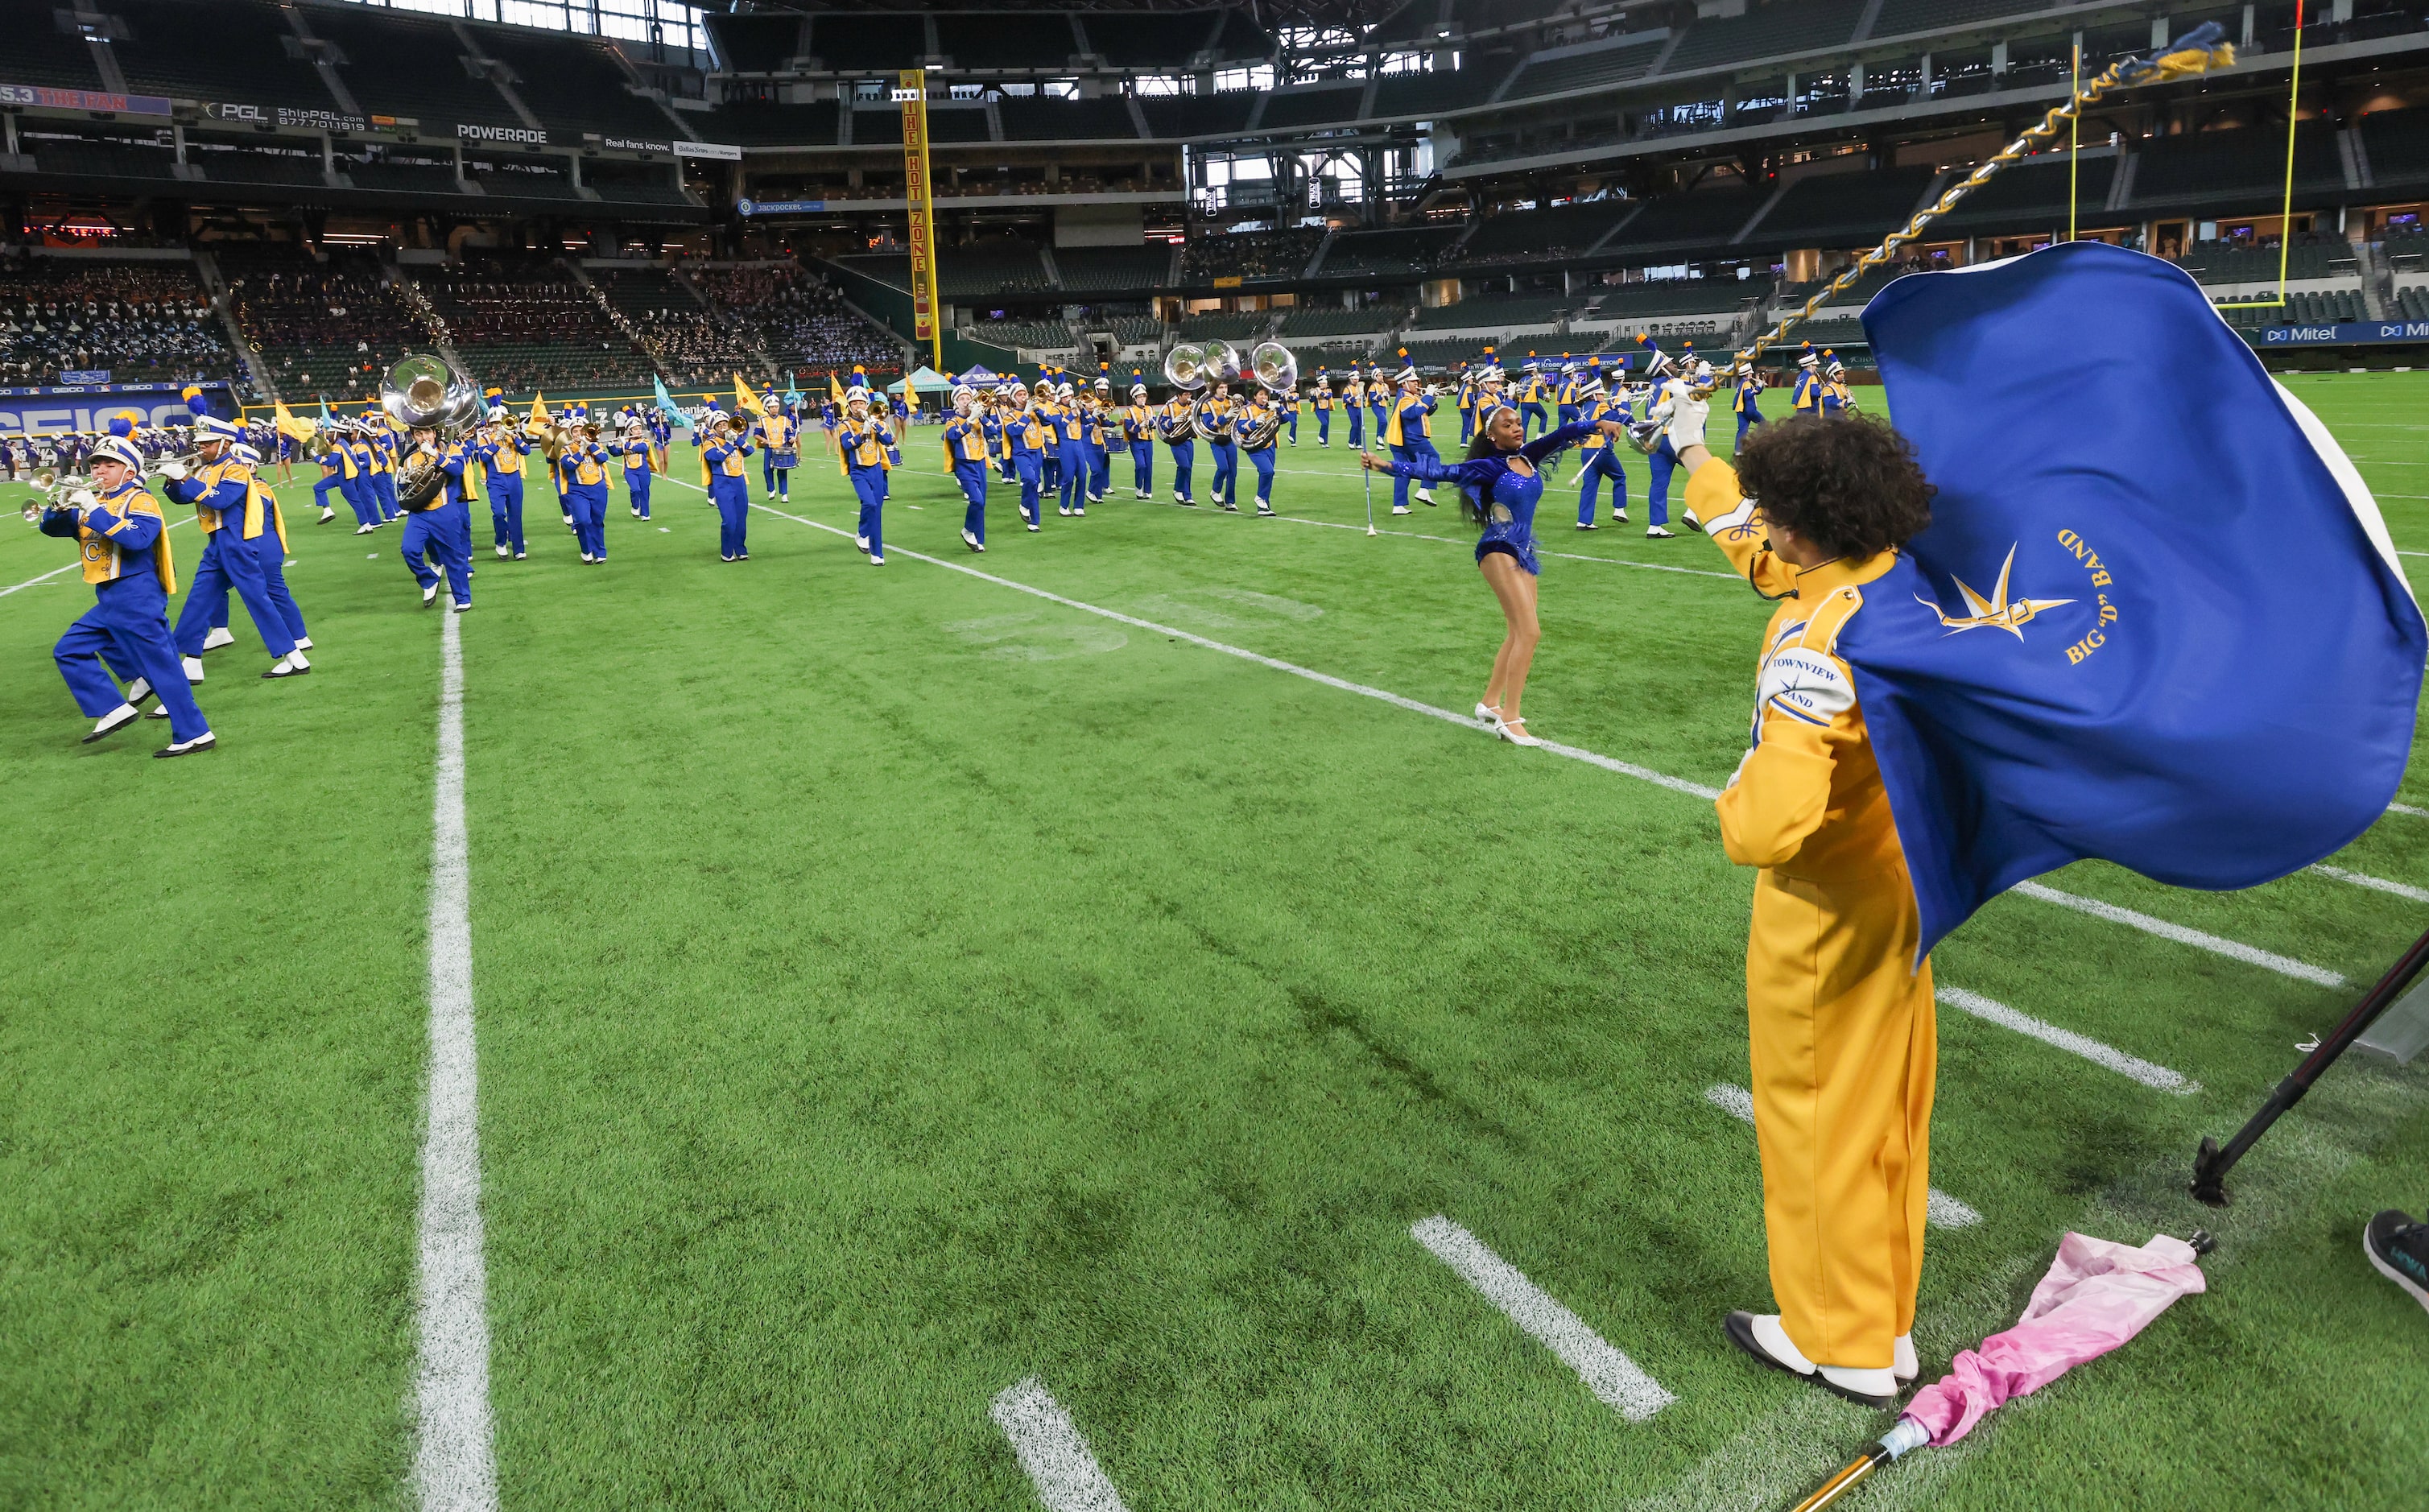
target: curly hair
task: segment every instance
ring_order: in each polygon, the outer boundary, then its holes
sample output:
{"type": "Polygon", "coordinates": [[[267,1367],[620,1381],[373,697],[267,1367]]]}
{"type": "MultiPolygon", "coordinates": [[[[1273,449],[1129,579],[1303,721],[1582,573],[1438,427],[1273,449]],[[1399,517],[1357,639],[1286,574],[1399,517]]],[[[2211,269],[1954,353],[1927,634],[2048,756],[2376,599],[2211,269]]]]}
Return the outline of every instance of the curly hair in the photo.
{"type": "Polygon", "coordinates": [[[1752,434],[1734,460],[1743,492],[1759,503],[1764,520],[1792,531],[1835,557],[1860,557],[1901,545],[1931,524],[1930,504],[1936,490],[1921,470],[1912,444],[1885,422],[1866,415],[1833,415],[1766,424],[1752,434]]]}

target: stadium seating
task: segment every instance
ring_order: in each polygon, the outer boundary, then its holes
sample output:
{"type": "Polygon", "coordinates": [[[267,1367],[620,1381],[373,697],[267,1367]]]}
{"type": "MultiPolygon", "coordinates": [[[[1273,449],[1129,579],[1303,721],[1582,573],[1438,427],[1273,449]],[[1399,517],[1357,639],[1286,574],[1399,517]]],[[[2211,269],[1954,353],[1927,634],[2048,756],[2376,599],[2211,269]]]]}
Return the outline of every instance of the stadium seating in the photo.
{"type": "Polygon", "coordinates": [[[384,159],[340,159],[338,168],[358,189],[375,191],[421,194],[459,192],[452,160],[445,165],[384,159]]]}
{"type": "MultiPolygon", "coordinates": [[[[2139,143],[2137,174],[2132,191],[2132,207],[2138,213],[2195,207],[2233,194],[2248,194],[2257,198],[2284,189],[2287,143],[2282,125],[2152,138],[2139,143]]],[[[2332,201],[2343,193],[2342,169],[2332,123],[2304,122],[2295,138],[2295,202],[2298,209],[2332,201]]]]}
{"type": "Polygon", "coordinates": [[[1364,91],[1363,82],[1291,90],[1273,93],[1266,99],[1264,113],[1257,118],[1259,130],[1274,130],[1355,121],[1364,91]]]}
{"type": "MultiPolygon", "coordinates": [[[[93,7],[125,22],[128,35],[109,44],[131,91],[174,96],[336,108],[327,90],[310,61],[288,55],[286,43],[293,35],[279,8],[266,0],[241,0],[202,7],[186,0],[95,0],[93,7]]],[[[12,62],[3,66],[13,79],[16,72],[12,62]]]]}
{"type": "Polygon", "coordinates": [[[998,113],[1006,141],[1069,141],[1109,139],[1138,140],[1127,99],[1115,97],[1083,100],[1008,96],[998,102],[998,113]]]}
{"type": "Polygon", "coordinates": [[[1325,235],[1314,228],[1294,228],[1283,232],[1264,231],[1207,236],[1189,241],[1184,249],[1183,281],[1198,284],[1215,277],[1295,277],[1302,273],[1325,235]]]}
{"type": "Polygon", "coordinates": [[[1561,295],[1478,294],[1452,304],[1419,310],[1413,324],[1417,329],[1496,328],[1502,331],[1548,326],[1556,323],[1568,301],[1561,295]]]}
{"type": "Polygon", "coordinates": [[[977,340],[1008,348],[1061,350],[1077,344],[1068,326],[1060,322],[1039,321],[978,322],[972,329],[977,340]]]}
{"type": "Polygon", "coordinates": [[[1173,253],[1169,243],[1155,242],[1137,247],[1058,248],[1053,255],[1063,291],[1075,295],[1151,289],[1168,283],[1173,253]]]}
{"type": "Polygon", "coordinates": [[[1233,91],[1207,96],[1145,97],[1138,102],[1153,138],[1167,139],[1235,133],[1244,130],[1259,97],[1248,91],[1233,91]]]}
{"type": "Polygon", "coordinates": [[[1648,72],[1665,45],[1666,39],[1656,40],[1532,60],[1526,64],[1507,92],[1506,98],[1550,95],[1614,86],[1639,78],[1648,72]]]}
{"type": "Polygon", "coordinates": [[[1700,18],[1694,21],[1666,63],[1664,75],[1842,45],[1849,42],[1865,8],[1865,0],[1804,0],[1800,5],[1751,7],[1741,16],[1700,18]]]}
{"type": "Polygon", "coordinates": [[[838,103],[830,100],[801,105],[781,105],[752,103],[728,103],[715,111],[702,134],[722,141],[742,145],[831,146],[838,142],[838,103]]]}
{"type": "Polygon", "coordinates": [[[929,134],[932,142],[979,142],[992,140],[986,111],[983,105],[949,106],[932,103],[928,112],[929,134]]]}
{"type": "Polygon", "coordinates": [[[320,152],[295,144],[268,142],[223,143],[189,138],[188,165],[200,168],[210,182],[220,184],[253,184],[321,189],[325,184],[320,152]]]}
{"type": "Polygon", "coordinates": [[[564,201],[580,201],[582,196],[562,164],[562,159],[518,158],[504,157],[485,164],[468,157],[468,174],[471,180],[480,185],[486,195],[511,199],[564,201]]]}
{"type": "Polygon", "coordinates": [[[1117,317],[1110,322],[1110,332],[1122,345],[1137,345],[1160,342],[1164,332],[1163,323],[1152,318],[1137,317],[1117,317]]]}
{"type": "Polygon", "coordinates": [[[99,91],[106,88],[90,48],[81,36],[59,31],[54,17],[58,8],[49,0],[0,0],[0,26],[5,26],[8,41],[5,82],[56,88],[99,91]]]}
{"type": "Polygon", "coordinates": [[[1916,167],[1851,174],[1818,174],[1794,182],[1748,237],[1749,241],[1770,247],[1857,245],[1873,242],[1908,220],[1936,175],[1931,168],[1916,167]]]}
{"type": "Polygon", "coordinates": [[[1329,275],[1368,274],[1389,276],[1421,274],[1433,268],[1449,246],[1465,232],[1465,225],[1453,224],[1338,233],[1327,250],[1319,273],[1329,275]]]}
{"type": "Polygon", "coordinates": [[[766,14],[728,14],[712,11],[702,14],[715,58],[725,70],[740,73],[770,73],[782,71],[802,51],[803,16],[791,12],[766,14]]]}
{"type": "Polygon", "coordinates": [[[826,12],[814,18],[810,50],[828,69],[844,72],[861,71],[879,74],[912,68],[926,51],[925,24],[920,14],[868,10],[850,12],[826,12]]]}
{"type": "Polygon", "coordinates": [[[225,373],[234,365],[216,313],[190,262],[108,262],[91,258],[0,258],[0,387],[44,386],[58,383],[61,370],[107,370],[119,383],[180,382],[225,373]]]}
{"type": "Polygon", "coordinates": [[[2429,287],[2414,285],[2394,291],[2393,314],[2405,321],[2429,321],[2429,287]]]}
{"type": "Polygon", "coordinates": [[[95,136],[65,136],[29,129],[21,133],[21,144],[34,156],[39,172],[44,174],[72,174],[122,179],[173,179],[174,157],[170,145],[95,136]]]}
{"type": "Polygon", "coordinates": [[[1457,251],[1454,261],[1462,265],[1557,258],[1582,252],[1601,240],[1621,218],[1637,208],[1636,203],[1616,198],[1506,213],[1487,218],[1457,251]]]}
{"type": "Polygon", "coordinates": [[[552,259],[537,254],[467,253],[460,267],[420,273],[413,279],[438,313],[455,350],[478,378],[512,390],[598,386],[645,381],[652,366],[610,319],[601,301],[552,259]]]}
{"type": "Polygon", "coordinates": [[[1262,337],[1272,318],[1265,312],[1205,312],[1184,316],[1180,324],[1179,333],[1183,340],[1201,340],[1215,338],[1235,341],[1262,337]]]}
{"type": "Polygon", "coordinates": [[[2337,291],[2327,292],[2289,292],[2285,307],[2233,307],[2220,309],[2221,315],[2236,329],[2250,331],[2281,324],[2322,324],[2363,322],[2369,317],[2359,291],[2337,291]]]}
{"type": "Polygon", "coordinates": [[[1969,194],[1937,225],[1949,234],[1975,235],[1998,231],[2044,230],[2065,226],[2071,192],[2080,224],[2115,224],[2103,210],[2121,162],[2114,156],[2087,158],[2074,166],[2073,174],[2063,154],[2052,154],[2007,168],[1969,194]]]}
{"type": "Polygon", "coordinates": [[[1867,346],[1868,339],[1859,319],[1854,316],[1810,320],[1791,332],[1790,341],[1796,343],[1809,342],[1819,351],[1836,350],[1842,354],[1847,348],[1867,346]]]}
{"type": "Polygon", "coordinates": [[[592,38],[553,35],[517,27],[487,26],[474,29],[474,39],[487,56],[506,63],[514,72],[513,87],[520,99],[553,129],[571,134],[591,133],[665,140],[675,133],[672,121],[653,103],[629,92],[632,75],[608,43],[592,38]]]}
{"type": "Polygon", "coordinates": [[[1382,119],[1428,115],[1440,111],[1464,108],[1485,103],[1516,66],[1515,55],[1503,51],[1469,57],[1457,71],[1436,71],[1386,76],[1378,82],[1374,116],[1382,119]]]}
{"type": "Polygon", "coordinates": [[[1314,339],[1347,336],[1372,336],[1396,327],[1409,316],[1406,308],[1398,306],[1375,306],[1355,309],[1321,307],[1291,308],[1284,317],[1281,334],[1285,339],[1314,339]]]}
{"type": "MultiPolygon", "coordinates": [[[[2173,259],[2205,284],[2274,282],[2280,275],[2281,251],[2277,245],[2216,241],[2196,243],[2173,259]]],[[[2285,274],[2290,281],[2357,275],[2358,258],[2350,244],[2339,238],[2316,239],[2299,234],[2294,243],[2281,253],[2285,274]]]]}
{"type": "Polygon", "coordinates": [[[1761,208],[1769,195],[1755,190],[1722,188],[1655,197],[1611,240],[1604,251],[1632,255],[1677,254],[1682,261],[1698,252],[1718,252],[1727,248],[1734,235],[1761,208]]]}
{"type": "Polygon", "coordinates": [[[2388,228],[2381,239],[2382,249],[2393,272],[2400,274],[2421,274],[2429,271],[2429,233],[2416,227],[2388,228]]]}
{"type": "Polygon", "coordinates": [[[940,295],[950,299],[967,299],[1046,291],[1050,287],[1047,272],[1033,244],[1001,239],[941,247],[937,255],[937,280],[940,295]]]}
{"type": "Polygon", "coordinates": [[[418,315],[386,278],[377,260],[363,253],[334,252],[325,263],[315,261],[294,246],[227,243],[212,248],[240,326],[288,403],[373,397],[380,375],[409,348],[428,349],[431,336],[418,315]]]}
{"type": "Polygon", "coordinates": [[[449,22],[389,9],[349,5],[315,5],[303,13],[315,37],[335,43],[344,58],[336,70],[364,110],[418,119],[426,134],[438,139],[450,135],[450,122],[521,128],[522,123],[492,82],[468,72],[465,48],[449,22]]]}
{"type": "Polygon", "coordinates": [[[1067,15],[1049,13],[940,13],[935,17],[939,50],[961,69],[1058,69],[1066,66],[1079,46],[1067,15]]]}
{"type": "Polygon", "coordinates": [[[1627,284],[1605,289],[1584,319],[1635,321],[1663,317],[1734,311],[1770,293],[1769,280],[1744,279],[1672,279],[1627,284]]]}
{"type": "Polygon", "coordinates": [[[1867,40],[1878,40],[1928,30],[1939,30],[1981,22],[2008,18],[2054,8],[2054,0],[1885,0],[1867,40]]]}
{"type": "Polygon", "coordinates": [[[848,373],[854,364],[866,365],[872,374],[900,369],[901,348],[889,336],[844,304],[834,288],[789,264],[700,269],[691,276],[720,319],[751,334],[783,374],[848,373]]]}
{"type": "Polygon", "coordinates": [[[2429,184],[2429,108],[2365,112],[2354,125],[2376,183],[2383,186],[2429,184]]]}
{"type": "Polygon", "coordinates": [[[1091,11],[1081,18],[1091,50],[1115,67],[1177,73],[1183,69],[1197,53],[1207,46],[1214,34],[1214,12],[1205,10],[1147,14],[1091,11]]]}
{"type": "Polygon", "coordinates": [[[1381,365],[1388,371],[1396,371],[1395,364],[1403,361],[1424,373],[1444,372],[1454,368],[1461,362],[1479,363],[1484,356],[1485,338],[1408,342],[1404,357],[1398,352],[1384,355],[1381,365]]]}

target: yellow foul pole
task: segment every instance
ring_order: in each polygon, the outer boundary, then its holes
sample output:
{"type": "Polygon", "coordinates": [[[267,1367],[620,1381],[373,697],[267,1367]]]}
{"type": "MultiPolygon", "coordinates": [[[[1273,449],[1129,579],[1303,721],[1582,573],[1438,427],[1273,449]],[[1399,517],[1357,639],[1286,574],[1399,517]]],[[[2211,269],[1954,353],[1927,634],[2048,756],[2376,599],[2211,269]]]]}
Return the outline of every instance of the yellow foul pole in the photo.
{"type": "Polygon", "coordinates": [[[930,365],[941,373],[941,309],[935,266],[934,223],[931,177],[924,70],[901,70],[894,96],[901,106],[909,223],[912,289],[917,338],[930,347],[930,365]]]}

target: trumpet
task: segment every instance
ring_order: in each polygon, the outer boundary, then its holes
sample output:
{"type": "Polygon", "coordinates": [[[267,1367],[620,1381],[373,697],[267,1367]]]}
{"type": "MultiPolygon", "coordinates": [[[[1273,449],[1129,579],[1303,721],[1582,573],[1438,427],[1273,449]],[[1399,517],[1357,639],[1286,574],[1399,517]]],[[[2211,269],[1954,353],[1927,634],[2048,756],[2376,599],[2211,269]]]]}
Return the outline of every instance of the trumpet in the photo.
{"type": "Polygon", "coordinates": [[[151,476],[165,476],[168,467],[174,464],[183,466],[190,474],[204,464],[200,457],[200,447],[157,459],[148,467],[147,472],[151,476]]]}
{"type": "Polygon", "coordinates": [[[54,467],[37,471],[32,480],[34,488],[41,493],[41,508],[44,511],[69,507],[74,494],[80,490],[98,490],[91,475],[63,474],[54,467]]]}

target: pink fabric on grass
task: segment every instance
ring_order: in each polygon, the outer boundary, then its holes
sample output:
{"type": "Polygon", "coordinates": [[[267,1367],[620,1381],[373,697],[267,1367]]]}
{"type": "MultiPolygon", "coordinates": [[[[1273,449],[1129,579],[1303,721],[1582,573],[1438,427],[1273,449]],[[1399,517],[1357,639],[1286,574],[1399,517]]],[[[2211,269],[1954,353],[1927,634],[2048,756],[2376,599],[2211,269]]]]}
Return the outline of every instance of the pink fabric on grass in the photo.
{"type": "Polygon", "coordinates": [[[1931,1432],[1931,1444],[1942,1447],[1961,1438],[1988,1413],[2011,1398],[2030,1394],[2073,1367],[2109,1352],[2130,1339],[2179,1297],[2206,1290],[2191,1245],[2162,1234],[2139,1248],[2069,1232],[2017,1324],[1955,1357],[1950,1374],[1918,1393],[1901,1414],[1931,1432]]]}

